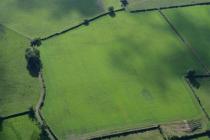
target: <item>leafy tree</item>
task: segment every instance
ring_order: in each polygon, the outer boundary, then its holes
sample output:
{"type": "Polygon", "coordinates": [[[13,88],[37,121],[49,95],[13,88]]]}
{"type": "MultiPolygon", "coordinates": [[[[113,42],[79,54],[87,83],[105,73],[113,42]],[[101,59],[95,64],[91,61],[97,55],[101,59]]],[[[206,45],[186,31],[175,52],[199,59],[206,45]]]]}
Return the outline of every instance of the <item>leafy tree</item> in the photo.
{"type": "Polygon", "coordinates": [[[25,53],[25,57],[27,61],[27,69],[28,69],[30,74],[35,77],[38,77],[40,70],[41,72],[42,64],[40,58],[40,53],[38,49],[33,47],[29,48],[27,48],[25,53]]]}
{"type": "Polygon", "coordinates": [[[37,38],[31,41],[31,46],[40,46],[41,44],[41,39],[39,38],[37,38]]]}
{"type": "Polygon", "coordinates": [[[87,19],[85,19],[83,23],[84,25],[88,26],[89,24],[89,20],[87,19]]]}
{"type": "Polygon", "coordinates": [[[126,0],[121,0],[122,6],[125,7],[128,5],[128,1],[126,0]]]}
{"type": "Polygon", "coordinates": [[[30,119],[31,117],[32,121],[35,120],[35,111],[33,107],[30,107],[29,110],[29,114],[28,115],[30,119]]]}
{"type": "Polygon", "coordinates": [[[199,89],[200,85],[200,84],[196,79],[196,71],[194,70],[190,70],[186,73],[188,74],[184,77],[187,78],[192,86],[198,89],[199,89]]]}
{"type": "Polygon", "coordinates": [[[108,8],[109,14],[111,17],[115,17],[116,15],[114,9],[114,7],[112,6],[108,8]]]}

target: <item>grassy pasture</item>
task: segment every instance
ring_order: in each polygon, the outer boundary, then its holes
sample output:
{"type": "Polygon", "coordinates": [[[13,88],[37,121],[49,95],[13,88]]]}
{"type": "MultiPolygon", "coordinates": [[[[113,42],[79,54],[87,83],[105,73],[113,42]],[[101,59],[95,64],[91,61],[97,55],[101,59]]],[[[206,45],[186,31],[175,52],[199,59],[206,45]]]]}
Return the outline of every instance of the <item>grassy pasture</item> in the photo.
{"type": "Polygon", "coordinates": [[[8,120],[4,122],[2,127],[0,129],[0,139],[3,140],[38,140],[39,138],[40,131],[37,125],[28,118],[28,116],[22,116],[24,117],[20,117],[8,120]]]}
{"type": "Polygon", "coordinates": [[[92,133],[103,133],[113,130],[130,128],[147,125],[154,123],[166,122],[176,120],[188,119],[200,117],[200,110],[192,97],[186,84],[181,77],[190,67],[200,71],[200,66],[195,62],[191,55],[177,38],[162,18],[158,13],[134,14],[128,14],[124,13],[118,13],[115,18],[106,17],[90,24],[88,27],[83,27],[45,42],[41,48],[42,58],[44,66],[44,75],[47,87],[47,94],[45,106],[43,112],[49,124],[61,139],[72,139],[83,134],[92,133]]]}
{"type": "MultiPolygon", "coordinates": [[[[210,7],[208,6],[204,6],[200,7],[186,8],[174,10],[166,10],[165,13],[166,14],[177,29],[191,45],[196,51],[198,56],[200,57],[203,62],[208,68],[209,70],[210,66],[210,51],[209,53],[210,45],[209,39],[210,33],[210,18],[209,20],[210,7]]],[[[201,85],[199,89],[195,89],[196,93],[200,97],[201,101],[209,114],[210,114],[210,102],[209,104],[210,96],[210,92],[209,94],[210,89],[209,87],[210,81],[208,77],[207,79],[205,79],[199,80],[200,84],[201,85]]]]}
{"type": "Polygon", "coordinates": [[[179,5],[190,4],[199,3],[206,2],[210,2],[210,0],[128,0],[129,4],[128,9],[131,10],[138,10],[142,9],[157,8],[161,7],[174,6],[179,5]]]}
{"type": "Polygon", "coordinates": [[[35,37],[45,36],[66,28],[79,23],[83,21],[85,18],[89,18],[99,14],[107,10],[109,6],[113,6],[116,8],[120,8],[120,1],[116,0],[1,0],[0,5],[0,23],[5,25],[32,38],[35,37]]]}
{"type": "Polygon", "coordinates": [[[26,61],[24,56],[26,47],[29,45],[29,40],[22,36],[12,31],[7,29],[2,26],[0,26],[0,105],[1,103],[0,110],[0,115],[4,116],[20,112],[25,111],[31,106],[35,104],[37,102],[39,95],[39,83],[37,78],[32,78],[28,72],[26,68],[26,61]]]}

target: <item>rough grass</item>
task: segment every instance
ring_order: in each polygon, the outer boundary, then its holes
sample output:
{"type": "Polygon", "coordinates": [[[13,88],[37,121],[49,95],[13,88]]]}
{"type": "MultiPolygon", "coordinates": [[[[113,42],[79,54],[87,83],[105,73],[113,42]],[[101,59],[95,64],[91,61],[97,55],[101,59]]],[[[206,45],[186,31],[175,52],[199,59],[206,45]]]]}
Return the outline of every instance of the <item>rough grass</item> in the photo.
{"type": "Polygon", "coordinates": [[[178,5],[191,4],[205,2],[210,2],[210,0],[128,0],[129,4],[128,9],[131,10],[138,10],[142,9],[157,8],[161,7],[174,6],[178,5]]]}
{"type": "Polygon", "coordinates": [[[1,103],[0,110],[0,115],[4,116],[20,112],[25,111],[31,106],[35,104],[37,102],[39,95],[39,83],[37,78],[32,78],[28,72],[26,68],[26,61],[24,56],[26,47],[29,45],[29,40],[14,32],[5,28],[2,26],[0,26],[0,105],[1,103]]]}
{"type": "Polygon", "coordinates": [[[157,129],[156,131],[152,131],[136,134],[134,134],[122,137],[110,139],[113,140],[163,140],[163,138],[157,129]]]}
{"type": "Polygon", "coordinates": [[[162,18],[158,13],[134,14],[119,13],[115,18],[106,17],[95,22],[86,27],[79,29],[45,42],[41,48],[42,58],[44,66],[44,75],[47,87],[47,92],[46,103],[43,111],[48,123],[61,139],[70,138],[74,138],[79,135],[87,133],[97,132],[101,133],[124,128],[124,129],[156,123],[195,118],[200,116],[200,112],[191,95],[187,86],[182,77],[187,70],[191,68],[199,70],[200,66],[194,62],[189,52],[177,38],[162,18]]]}
{"type": "MultiPolygon", "coordinates": [[[[172,10],[166,10],[165,13],[178,30],[191,45],[196,51],[198,56],[200,57],[203,62],[208,68],[209,70],[210,62],[210,54],[209,50],[210,48],[209,44],[210,28],[210,18],[209,20],[210,7],[208,6],[202,6],[204,7],[199,7],[187,8],[172,10]]],[[[209,114],[210,114],[210,104],[209,99],[210,101],[210,95],[209,91],[210,91],[209,85],[210,83],[210,79],[206,77],[206,79],[199,80],[199,81],[201,85],[199,89],[195,89],[196,93],[200,97],[201,101],[209,114]]]]}
{"type": "Polygon", "coordinates": [[[1,0],[0,5],[0,23],[5,25],[24,34],[33,38],[36,37],[45,36],[66,28],[79,23],[83,21],[85,18],[89,18],[99,14],[107,10],[109,6],[113,6],[117,8],[120,7],[120,2],[117,0],[46,0],[42,1],[38,0],[1,0]]]}
{"type": "Polygon", "coordinates": [[[38,140],[39,138],[40,131],[37,125],[28,118],[28,116],[24,116],[20,117],[8,120],[4,122],[2,127],[0,129],[0,139],[3,140],[38,140]]]}

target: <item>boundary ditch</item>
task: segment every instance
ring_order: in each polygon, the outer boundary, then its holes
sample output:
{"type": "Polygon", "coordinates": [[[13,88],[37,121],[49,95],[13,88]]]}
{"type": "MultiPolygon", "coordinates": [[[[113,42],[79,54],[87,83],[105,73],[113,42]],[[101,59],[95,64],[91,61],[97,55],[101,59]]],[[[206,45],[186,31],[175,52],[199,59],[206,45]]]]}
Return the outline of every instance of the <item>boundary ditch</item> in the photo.
{"type": "Polygon", "coordinates": [[[40,89],[40,97],[37,104],[35,108],[35,116],[39,124],[39,125],[42,129],[47,135],[50,140],[58,140],[58,138],[53,131],[47,124],[44,117],[43,116],[41,112],[41,110],[44,105],[46,94],[46,88],[42,72],[39,73],[40,89]]]}
{"type": "Polygon", "coordinates": [[[186,4],[179,5],[169,6],[155,8],[151,8],[138,10],[130,10],[131,14],[132,13],[147,12],[152,11],[164,10],[169,9],[182,8],[186,7],[199,6],[210,5],[210,2],[202,2],[200,3],[186,4]]]}

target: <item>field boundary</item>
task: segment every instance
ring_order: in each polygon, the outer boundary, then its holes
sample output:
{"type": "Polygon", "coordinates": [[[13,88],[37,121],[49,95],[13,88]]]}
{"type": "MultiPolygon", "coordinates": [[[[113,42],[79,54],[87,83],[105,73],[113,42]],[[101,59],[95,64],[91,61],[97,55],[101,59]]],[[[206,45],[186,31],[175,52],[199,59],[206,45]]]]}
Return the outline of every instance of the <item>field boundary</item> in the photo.
{"type": "Polygon", "coordinates": [[[202,2],[200,3],[186,4],[176,5],[172,6],[168,6],[156,8],[152,8],[137,10],[130,10],[131,13],[148,12],[151,11],[156,11],[169,9],[182,8],[186,7],[199,6],[210,5],[210,2],[202,2]]]}
{"type": "Polygon", "coordinates": [[[0,27],[1,25],[2,27],[14,32],[19,35],[24,37],[29,40],[32,40],[32,38],[24,34],[19,32],[16,30],[9,27],[5,25],[0,23],[0,27]]]}
{"type": "Polygon", "coordinates": [[[29,115],[31,111],[29,109],[28,111],[20,112],[21,113],[16,113],[11,115],[5,116],[0,116],[0,121],[3,121],[14,118],[26,115],[29,115]]]}
{"type": "Polygon", "coordinates": [[[61,35],[65,33],[73,30],[78,28],[82,26],[88,26],[87,23],[89,24],[90,23],[105,16],[107,16],[111,14],[113,12],[115,13],[124,11],[127,9],[123,8],[122,8],[108,12],[106,12],[92,18],[84,20],[84,21],[76,25],[71,27],[59,32],[53,34],[46,37],[44,37],[39,40],[44,41],[45,41],[57,36],[61,35]]]}
{"type": "Polygon", "coordinates": [[[160,125],[151,125],[150,127],[140,128],[132,129],[124,131],[114,132],[111,133],[106,135],[102,135],[94,136],[86,139],[89,140],[95,140],[104,139],[108,139],[122,136],[126,136],[139,133],[145,133],[143,132],[158,130],[160,127],[160,125]]]}
{"type": "Polygon", "coordinates": [[[46,88],[42,72],[39,73],[40,88],[41,92],[40,90],[40,97],[37,104],[35,108],[35,115],[37,120],[39,124],[42,129],[43,132],[44,130],[44,133],[47,133],[47,137],[48,136],[50,140],[58,140],[58,138],[46,122],[44,117],[43,116],[41,112],[41,108],[43,107],[45,101],[46,93],[46,88]]]}

